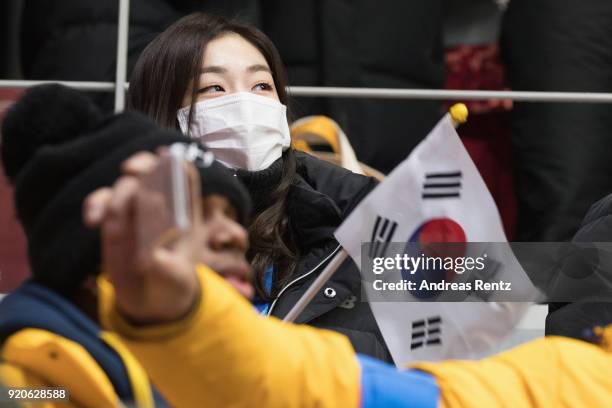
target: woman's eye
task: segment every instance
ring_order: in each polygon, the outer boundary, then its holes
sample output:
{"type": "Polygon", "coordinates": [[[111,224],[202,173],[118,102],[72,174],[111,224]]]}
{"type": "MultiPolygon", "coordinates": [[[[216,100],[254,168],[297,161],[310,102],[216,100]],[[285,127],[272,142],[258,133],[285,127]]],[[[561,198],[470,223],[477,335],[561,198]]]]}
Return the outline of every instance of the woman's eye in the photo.
{"type": "Polygon", "coordinates": [[[269,91],[273,90],[273,86],[271,84],[264,82],[256,84],[253,88],[253,90],[258,91],[269,91]]]}
{"type": "Polygon", "coordinates": [[[225,91],[222,86],[218,85],[210,85],[212,86],[207,86],[202,88],[198,90],[198,93],[206,93],[223,92],[225,91]]]}

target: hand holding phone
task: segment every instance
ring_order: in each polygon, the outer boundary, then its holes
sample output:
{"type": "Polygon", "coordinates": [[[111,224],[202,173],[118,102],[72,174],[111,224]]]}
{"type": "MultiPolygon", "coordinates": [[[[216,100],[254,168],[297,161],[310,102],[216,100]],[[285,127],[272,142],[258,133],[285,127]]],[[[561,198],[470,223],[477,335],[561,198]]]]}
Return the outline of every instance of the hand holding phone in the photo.
{"type": "Polygon", "coordinates": [[[121,314],[138,324],[156,324],[176,320],[190,311],[199,295],[199,285],[195,271],[197,260],[197,250],[205,236],[199,213],[200,201],[198,174],[193,165],[177,156],[173,158],[171,152],[167,151],[160,154],[140,153],[127,161],[125,168],[138,169],[120,178],[107,193],[107,210],[103,211],[100,224],[102,235],[102,268],[115,288],[115,303],[121,314]]]}

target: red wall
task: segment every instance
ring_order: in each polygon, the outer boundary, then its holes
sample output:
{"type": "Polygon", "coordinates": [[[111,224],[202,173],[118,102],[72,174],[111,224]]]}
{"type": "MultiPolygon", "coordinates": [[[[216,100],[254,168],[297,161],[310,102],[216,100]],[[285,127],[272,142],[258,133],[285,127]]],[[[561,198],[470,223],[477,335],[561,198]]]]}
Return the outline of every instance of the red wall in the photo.
{"type": "MultiPolygon", "coordinates": [[[[16,219],[15,212],[13,206],[12,190],[2,170],[0,170],[0,293],[4,293],[13,289],[29,275],[26,247],[26,242],[24,234],[16,219]]],[[[0,90],[0,122],[8,106],[13,102],[22,94],[21,90],[6,90],[0,90]]]]}

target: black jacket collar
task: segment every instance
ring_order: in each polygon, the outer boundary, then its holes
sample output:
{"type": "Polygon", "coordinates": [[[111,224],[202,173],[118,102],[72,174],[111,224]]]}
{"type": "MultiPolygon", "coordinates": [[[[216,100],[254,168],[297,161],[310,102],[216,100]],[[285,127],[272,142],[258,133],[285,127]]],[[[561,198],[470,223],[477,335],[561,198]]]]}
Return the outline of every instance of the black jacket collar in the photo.
{"type": "MultiPolygon", "coordinates": [[[[332,237],[335,230],[342,222],[341,211],[331,198],[319,192],[309,183],[305,166],[298,164],[296,177],[290,189],[287,201],[287,210],[289,217],[292,234],[300,245],[300,252],[306,252],[332,237]]],[[[254,172],[243,170],[237,170],[236,174],[245,185],[251,195],[256,212],[268,206],[274,198],[271,193],[281,181],[283,170],[284,156],[275,161],[270,167],[263,170],[254,172]]]]}

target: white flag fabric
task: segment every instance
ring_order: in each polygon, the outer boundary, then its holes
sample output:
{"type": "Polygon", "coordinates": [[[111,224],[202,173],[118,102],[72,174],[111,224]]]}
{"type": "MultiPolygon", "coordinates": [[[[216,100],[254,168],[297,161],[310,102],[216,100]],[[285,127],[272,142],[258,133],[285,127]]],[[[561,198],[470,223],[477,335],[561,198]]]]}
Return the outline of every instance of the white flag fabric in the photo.
{"type": "MultiPolygon", "coordinates": [[[[456,132],[448,113],[405,160],[372,191],[349,216],[335,233],[336,238],[360,268],[362,273],[362,286],[369,288],[368,294],[372,293],[371,284],[376,275],[362,267],[362,242],[373,242],[374,253],[383,254],[388,243],[420,242],[426,234],[441,226],[447,235],[454,236],[453,242],[482,242],[489,260],[499,265],[495,280],[512,281],[512,291],[504,293],[493,291],[488,293],[488,302],[466,302],[422,301],[410,291],[402,291],[398,302],[398,292],[394,290],[387,300],[384,290],[374,299],[368,295],[373,313],[396,364],[401,367],[413,361],[433,361],[456,358],[477,358],[496,348],[511,331],[529,307],[529,302],[508,302],[513,295],[515,300],[535,299],[536,292],[508,246],[499,214],[492,197],[456,132]]],[[[386,279],[407,277],[400,271],[386,273],[386,279]]],[[[461,281],[461,275],[455,275],[457,281],[461,281]]]]}

